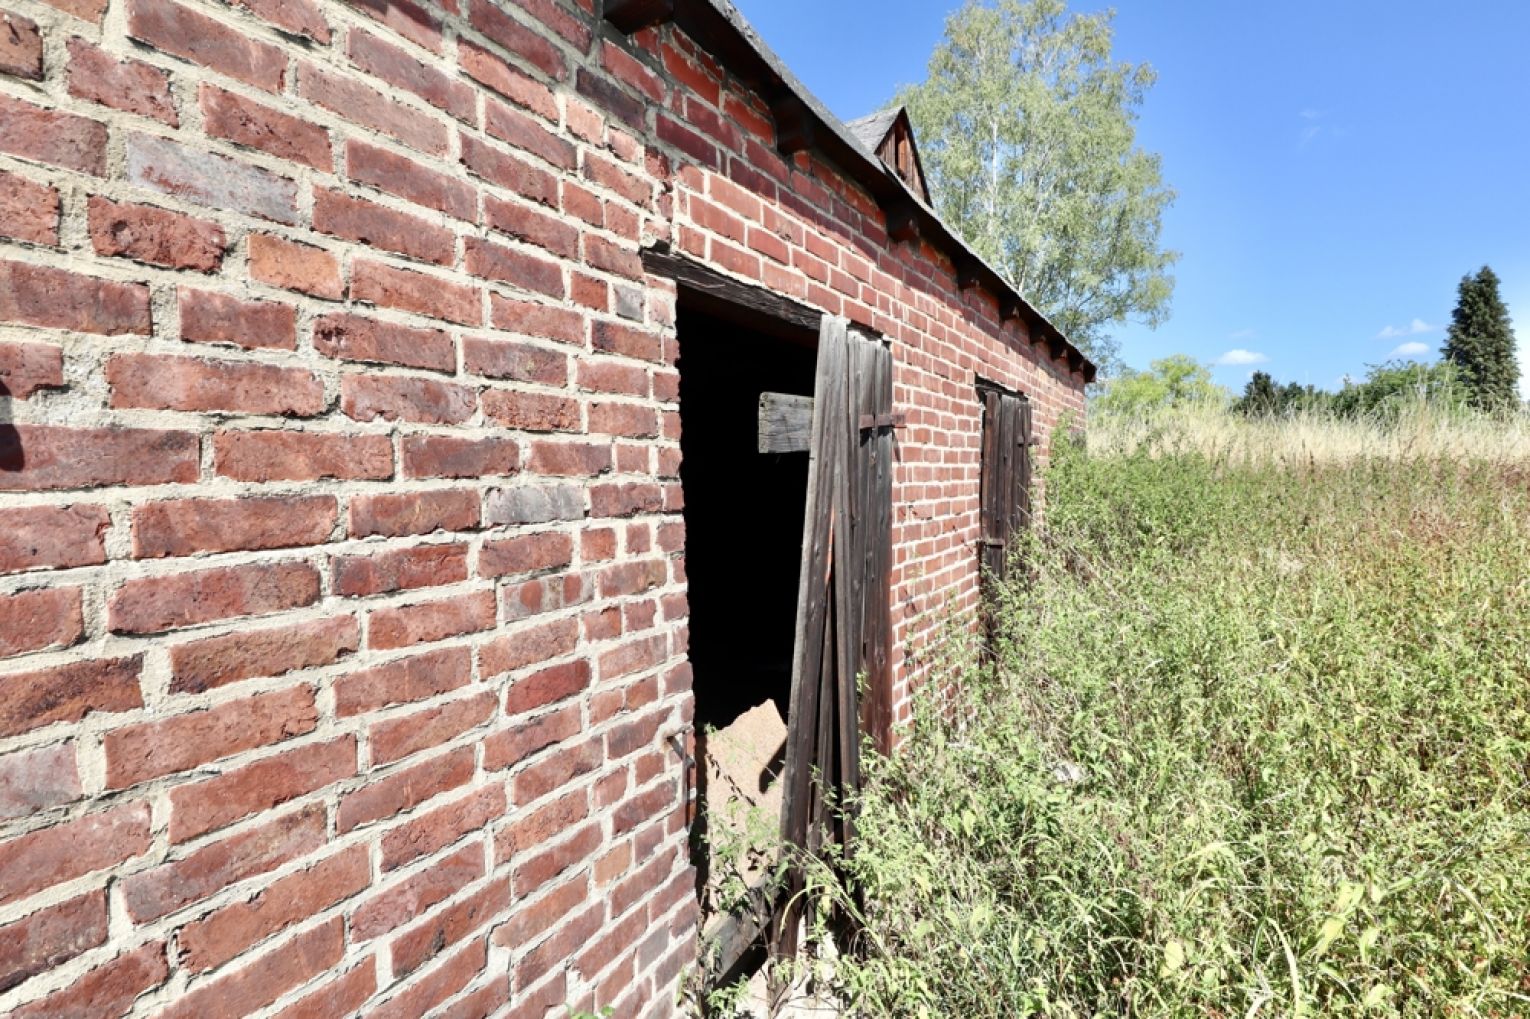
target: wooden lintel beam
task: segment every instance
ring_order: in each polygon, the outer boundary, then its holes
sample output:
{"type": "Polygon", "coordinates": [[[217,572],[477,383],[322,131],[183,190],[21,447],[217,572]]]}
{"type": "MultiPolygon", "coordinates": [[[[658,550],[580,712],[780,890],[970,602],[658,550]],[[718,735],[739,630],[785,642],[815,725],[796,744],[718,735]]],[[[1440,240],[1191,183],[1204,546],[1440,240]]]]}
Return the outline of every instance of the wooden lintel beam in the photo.
{"type": "Polygon", "coordinates": [[[784,155],[789,156],[812,147],[815,139],[815,119],[805,103],[789,92],[771,100],[770,105],[777,131],[777,148],[784,155]]]}
{"type": "Polygon", "coordinates": [[[674,16],[675,0],[606,0],[604,18],[620,31],[629,35],[642,29],[671,20],[674,16]]]}
{"type": "Polygon", "coordinates": [[[915,207],[911,201],[906,199],[889,204],[885,210],[888,236],[895,242],[912,242],[918,239],[920,233],[915,207]]]}

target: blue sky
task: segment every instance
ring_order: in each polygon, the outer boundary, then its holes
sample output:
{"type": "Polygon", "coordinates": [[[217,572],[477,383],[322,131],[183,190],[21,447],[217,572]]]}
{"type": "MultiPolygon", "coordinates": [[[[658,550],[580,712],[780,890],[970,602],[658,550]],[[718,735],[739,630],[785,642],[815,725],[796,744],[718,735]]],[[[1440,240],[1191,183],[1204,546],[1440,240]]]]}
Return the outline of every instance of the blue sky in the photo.
{"type": "MultiPolygon", "coordinates": [[[[1224,0],[1116,0],[1116,58],[1153,64],[1160,77],[1141,114],[1138,143],[1163,155],[1165,178],[1180,196],[1165,220],[1165,242],[1181,253],[1171,318],[1156,331],[1131,323],[1117,330],[1128,365],[1181,351],[1213,364],[1218,381],[1238,389],[1257,366],[1280,379],[1327,387],[1391,356],[1436,357],[1462,275],[1488,263],[1500,274],[1521,342],[1521,366],[1530,370],[1530,5],[1522,0],[1466,0],[1444,7],[1415,0],[1290,0],[1263,5],[1224,0]]],[[[849,119],[884,105],[900,84],[919,80],[955,0],[734,0],[768,43],[833,111],[849,119]]],[[[1084,2],[1073,9],[1093,12],[1110,5],[1084,2]]],[[[1530,371],[1521,385],[1530,399],[1530,371]]]]}

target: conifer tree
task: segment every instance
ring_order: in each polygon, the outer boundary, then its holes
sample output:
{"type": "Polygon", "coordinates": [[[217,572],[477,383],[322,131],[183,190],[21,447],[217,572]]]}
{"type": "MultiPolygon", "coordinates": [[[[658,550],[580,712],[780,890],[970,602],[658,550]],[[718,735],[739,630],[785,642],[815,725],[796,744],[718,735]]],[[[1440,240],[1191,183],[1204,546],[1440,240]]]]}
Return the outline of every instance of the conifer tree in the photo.
{"type": "Polygon", "coordinates": [[[1482,409],[1497,410],[1515,404],[1519,372],[1515,351],[1515,342],[1507,308],[1500,295],[1498,276],[1485,265],[1477,274],[1464,277],[1459,284],[1458,301],[1442,352],[1446,361],[1457,366],[1469,390],[1472,404],[1482,409]]]}

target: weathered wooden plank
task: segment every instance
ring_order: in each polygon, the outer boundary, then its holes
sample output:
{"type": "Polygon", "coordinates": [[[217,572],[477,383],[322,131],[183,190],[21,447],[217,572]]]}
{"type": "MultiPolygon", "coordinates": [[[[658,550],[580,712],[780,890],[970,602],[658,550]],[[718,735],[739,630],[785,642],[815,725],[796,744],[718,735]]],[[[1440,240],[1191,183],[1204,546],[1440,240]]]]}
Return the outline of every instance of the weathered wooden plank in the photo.
{"type": "MultiPolygon", "coordinates": [[[[821,712],[832,709],[820,694],[834,653],[827,642],[829,593],[834,535],[832,514],[836,433],[841,412],[846,370],[845,320],[824,317],[821,321],[808,478],[788,720],[789,729],[783,775],[782,839],[789,845],[808,848],[815,815],[813,773],[817,765],[821,712]]],[[[787,873],[784,908],[779,912],[773,938],[778,953],[795,954],[801,909],[800,894],[804,883],[801,869],[792,866],[787,873]]]]}
{"type": "MultiPolygon", "coordinates": [[[[873,461],[869,473],[869,503],[866,515],[868,558],[863,630],[863,663],[865,698],[861,711],[862,731],[872,736],[878,749],[885,754],[891,751],[892,712],[890,569],[891,565],[892,475],[896,438],[890,429],[880,429],[867,445],[873,461]]],[[[879,415],[892,413],[892,351],[879,344],[874,362],[873,412],[879,415]]]]}
{"type": "Polygon", "coordinates": [[[761,287],[728,277],[707,266],[663,247],[651,247],[643,250],[641,256],[645,267],[650,273],[671,278],[699,310],[730,320],[748,323],[750,327],[774,336],[805,342],[813,342],[824,316],[821,311],[761,287]]]}
{"type": "Polygon", "coordinates": [[[760,394],[758,422],[758,449],[760,453],[782,453],[808,451],[812,435],[813,398],[794,394],[765,392],[760,394]]]}

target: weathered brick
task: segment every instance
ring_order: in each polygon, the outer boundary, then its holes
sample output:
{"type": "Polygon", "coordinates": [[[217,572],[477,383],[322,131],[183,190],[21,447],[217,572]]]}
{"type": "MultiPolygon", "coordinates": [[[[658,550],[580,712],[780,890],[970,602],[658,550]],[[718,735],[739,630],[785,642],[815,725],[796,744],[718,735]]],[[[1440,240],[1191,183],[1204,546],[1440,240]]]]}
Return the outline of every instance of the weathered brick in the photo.
{"type": "Polygon", "coordinates": [[[108,626],[112,633],[149,634],[230,618],[261,615],[313,604],[319,597],[319,575],[312,565],[305,562],[255,563],[251,564],[128,580],[108,599],[108,626]]]}
{"type": "Polygon", "coordinates": [[[12,97],[0,95],[0,151],[18,157],[99,176],[104,173],[108,132],[105,124],[58,110],[46,109],[12,97]]]}
{"type": "Polygon", "coordinates": [[[169,211],[146,206],[115,202],[99,196],[91,196],[88,205],[89,230],[95,253],[107,256],[122,256],[143,262],[173,268],[212,272],[220,268],[226,241],[222,229],[213,223],[169,211]]]}
{"type": "Polygon", "coordinates": [[[514,474],[519,470],[520,450],[515,441],[507,438],[470,439],[454,436],[408,435],[403,440],[403,465],[406,477],[415,478],[473,478],[514,474]]]}
{"type": "Polygon", "coordinates": [[[359,421],[387,420],[435,424],[459,424],[471,418],[476,411],[477,400],[475,391],[468,387],[432,379],[401,376],[385,376],[366,373],[349,373],[342,378],[341,405],[346,416],[359,421]]]}
{"type": "Polygon", "coordinates": [[[556,207],[558,201],[558,179],[548,170],[525,161],[513,154],[466,133],[461,133],[461,162],[469,171],[488,182],[506,188],[543,205],[556,207]]]}
{"type": "Polygon", "coordinates": [[[366,846],[355,846],[336,853],[304,869],[278,879],[248,900],[238,901],[183,926],[177,935],[181,964],[194,973],[215,968],[264,939],[364,890],[371,880],[366,846]]]}
{"type": "Polygon", "coordinates": [[[269,92],[280,92],[284,81],[288,57],[279,47],[261,42],[198,11],[167,0],[128,0],[127,31],[129,36],[149,46],[183,58],[269,92]]]}
{"type": "Polygon", "coordinates": [[[451,372],[456,368],[455,344],[450,335],[441,330],[412,328],[345,313],[336,313],[321,317],[314,325],[314,347],[325,356],[351,361],[379,363],[451,372]]]}
{"type": "Polygon", "coordinates": [[[498,340],[488,337],[465,337],[463,344],[464,367],[468,372],[491,378],[562,386],[567,382],[569,357],[560,351],[522,342],[498,340]]]}
{"type": "Polygon", "coordinates": [[[660,485],[640,482],[621,482],[594,486],[590,489],[591,515],[597,517],[623,517],[643,513],[656,513],[664,508],[663,491],[660,485]]]}
{"type": "Polygon", "coordinates": [[[219,475],[245,481],[308,481],[329,478],[345,480],[386,480],[393,475],[393,446],[388,436],[267,430],[220,432],[214,434],[214,462],[219,475]]]}
{"type": "Polygon", "coordinates": [[[579,402],[571,397],[506,389],[488,389],[481,394],[480,403],[485,417],[508,428],[536,432],[579,431],[581,426],[581,411],[579,402]]]}
{"type": "Polygon", "coordinates": [[[486,886],[463,899],[441,910],[434,916],[414,926],[393,940],[391,953],[395,978],[401,977],[417,969],[449,947],[475,933],[509,909],[511,901],[509,882],[502,877],[490,880],[486,886]]]}
{"type": "Polygon", "coordinates": [[[179,127],[179,119],[170,91],[170,78],[167,72],[136,60],[116,58],[83,38],[73,37],[68,40],[68,91],[72,96],[125,112],[148,117],[172,127],[179,127]]]}
{"type": "Polygon", "coordinates": [[[356,742],[354,736],[345,736],[325,743],[315,744],[264,759],[204,781],[178,787],[172,792],[169,836],[172,843],[184,842],[248,816],[265,811],[356,774],[356,742]]]}
{"type": "Polygon", "coordinates": [[[218,361],[199,358],[151,354],[117,354],[108,360],[104,374],[111,390],[111,407],[278,415],[306,417],[321,413],[328,403],[322,382],[308,370],[242,361],[218,361]]]}
{"type": "Polygon", "coordinates": [[[419,217],[394,210],[370,201],[323,189],[315,189],[314,226],[319,231],[437,264],[450,264],[454,257],[455,239],[452,233],[419,217]]]}
{"type": "MultiPolygon", "coordinates": [[[[588,823],[551,847],[521,858],[513,869],[512,888],[518,897],[526,897],[536,893],[558,875],[591,858],[602,845],[600,825],[588,823]]],[[[575,747],[549,758],[527,770],[521,776],[534,775],[541,769],[551,774],[553,765],[558,765],[558,774],[566,774],[570,765],[585,759],[577,753],[581,748],[575,747]]],[[[576,771],[572,778],[581,773],[576,771]]]]}
{"type": "Polygon", "coordinates": [[[476,103],[473,91],[467,84],[454,80],[434,66],[411,57],[402,49],[384,41],[375,34],[358,30],[350,33],[348,40],[348,56],[358,68],[390,84],[415,94],[428,103],[466,122],[472,123],[476,112],[476,103]]]}
{"type": "Polygon", "coordinates": [[[430,115],[412,109],[389,96],[357,80],[314,63],[302,62],[298,68],[299,94],[304,98],[359,125],[379,131],[423,152],[439,155],[446,151],[448,135],[446,126],[430,115]]]}
{"type": "Polygon", "coordinates": [[[64,387],[62,348],[55,345],[39,343],[0,343],[0,394],[19,400],[25,400],[41,390],[64,387]]]}
{"type": "Polygon", "coordinates": [[[283,995],[338,964],[344,956],[343,922],[336,918],[320,926],[296,935],[247,964],[181,995],[160,1015],[160,1019],[198,1019],[211,1015],[250,1015],[283,995]]]}
{"type": "Polygon", "coordinates": [[[325,299],[338,300],[343,296],[344,288],[341,278],[338,257],[321,248],[288,240],[268,234],[254,233],[249,236],[248,265],[251,279],[277,287],[301,292],[325,299]]]}
{"type": "Polygon", "coordinates": [[[200,552],[245,551],[295,547],[324,543],[332,532],[338,512],[335,498],[327,496],[302,497],[283,496],[228,499],[202,499],[170,500],[146,503],[132,509],[133,553],[138,558],[193,555],[200,552]]]}
{"type": "Polygon", "coordinates": [[[255,630],[242,629],[229,634],[175,646],[170,649],[171,693],[197,693],[250,678],[279,676],[292,671],[331,664],[356,651],[359,645],[359,626],[355,617],[343,616],[270,629],[255,630]]]}
{"type": "Polygon", "coordinates": [[[573,545],[571,536],[565,532],[546,532],[485,541],[480,552],[478,569],[480,577],[493,578],[526,574],[565,567],[572,561],[573,545]]]}
{"type": "Polygon", "coordinates": [[[93,872],[110,868],[145,853],[150,845],[150,809],[146,802],[124,804],[59,825],[43,828],[0,845],[0,903],[12,901],[93,872]]]}
{"type": "Polygon", "coordinates": [[[370,186],[413,203],[470,223],[477,222],[477,191],[469,184],[429,169],[417,162],[383,148],[358,139],[350,139],[346,146],[346,164],[348,177],[354,182],[370,186]]]}
{"type": "Polygon", "coordinates": [[[72,983],[52,993],[16,1008],[11,1014],[11,1019],[94,1019],[101,1016],[118,1016],[126,1014],[139,996],[165,982],[169,973],[164,942],[152,942],[120,955],[86,973],[72,983]]]}
{"type": "Polygon", "coordinates": [[[500,770],[514,766],[546,748],[565,742],[579,733],[582,723],[578,706],[570,705],[562,709],[530,720],[519,721],[512,728],[496,732],[484,741],[484,767],[488,770],[500,770]]]}
{"type": "Polygon", "coordinates": [[[540,248],[558,257],[572,259],[577,256],[580,236],[578,227],[560,216],[543,212],[525,203],[505,201],[491,197],[485,200],[485,221],[490,228],[514,240],[540,248]]]}
{"type": "MultiPolygon", "coordinates": [[[[127,138],[127,180],[132,184],[211,208],[242,213],[280,223],[293,224],[299,221],[296,184],[291,180],[250,164],[215,153],[201,151],[161,138],[133,133],[127,138]]],[[[151,6],[158,5],[162,0],[141,0],[151,6]]]]}
{"type": "Polygon", "coordinates": [[[488,525],[513,525],[583,519],[585,515],[585,496],[581,486],[571,483],[554,483],[550,484],[529,484],[491,491],[486,501],[485,520],[488,525]]]}
{"type": "MultiPolygon", "coordinates": [[[[504,586],[501,591],[502,617],[507,624],[589,601],[594,589],[586,573],[567,573],[540,577],[504,586]]],[[[595,630],[585,625],[586,638],[594,639],[595,630]]]]}
{"type": "Polygon", "coordinates": [[[529,63],[553,79],[560,80],[568,75],[568,67],[560,50],[541,34],[512,17],[494,5],[475,5],[471,13],[471,25],[499,46],[529,63]]]}
{"type": "Polygon", "coordinates": [[[376,967],[370,958],[348,969],[336,979],[329,982],[273,1015],[271,1019],[330,1019],[337,1016],[360,1015],[361,1006],[376,992],[376,967]]]}
{"type": "Polygon", "coordinates": [[[105,281],[50,267],[0,260],[0,322],[12,322],[50,328],[107,335],[125,333],[149,334],[151,325],[148,288],[141,284],[128,284],[105,281]]]}
{"type": "Polygon", "coordinates": [[[204,118],[205,130],[209,137],[221,138],[326,172],[333,168],[333,153],[328,132],[321,126],[281,112],[204,82],[199,88],[199,102],[204,118]]]}
{"type": "Polygon", "coordinates": [[[373,821],[394,818],[441,794],[462,787],[471,781],[475,769],[473,748],[464,747],[401,770],[395,770],[381,778],[375,778],[341,797],[336,820],[337,831],[344,834],[373,821]]]}
{"type": "Polygon", "coordinates": [[[506,60],[497,51],[465,38],[459,41],[458,57],[461,68],[467,75],[510,101],[535,113],[544,120],[555,122],[559,119],[557,101],[551,89],[545,84],[506,60]]]}
{"type": "Polygon", "coordinates": [[[49,5],[82,20],[93,23],[99,23],[108,5],[109,0],[43,0],[49,5]]]}
{"type": "MultiPolygon", "coordinates": [[[[387,1001],[367,1013],[367,1019],[411,1019],[434,1012],[436,1006],[457,994],[483,972],[486,964],[486,940],[479,938],[471,941],[448,961],[434,968],[387,1001]]],[[[519,1015],[514,1019],[525,1019],[519,1015]]]]}
{"type": "Polygon", "coordinates": [[[373,724],[367,732],[374,766],[389,763],[444,743],[484,723],[496,709],[496,698],[492,693],[484,692],[476,695],[373,724]]]}
{"type": "Polygon", "coordinates": [[[482,279],[506,283],[524,290],[559,298],[564,296],[563,270],[558,263],[521,251],[494,244],[481,238],[470,237],[465,240],[466,259],[465,264],[468,272],[482,279]]]}
{"type": "Polygon", "coordinates": [[[593,326],[592,340],[594,349],[601,352],[612,353],[643,360],[657,362],[663,360],[663,349],[660,337],[652,333],[609,321],[596,321],[593,326]]]}
{"type": "Polygon", "coordinates": [[[581,362],[578,367],[577,383],[585,391],[645,397],[649,394],[649,370],[642,366],[630,365],[602,358],[603,359],[581,362]]]}
{"type": "Polygon", "coordinates": [[[326,842],[323,807],[316,805],[293,812],[204,847],[184,857],[131,876],[120,882],[121,895],[129,916],[140,924],[166,915],[205,898],[230,885],[277,868],[318,849],[326,842]]]}
{"type": "Polygon", "coordinates": [[[592,477],[609,471],[613,465],[610,442],[535,441],[531,445],[527,468],[531,473],[547,477],[592,477]]]}
{"type": "Polygon", "coordinates": [[[481,831],[489,822],[503,814],[506,807],[504,786],[495,784],[423,814],[386,832],[381,841],[383,872],[392,871],[413,861],[433,854],[472,833],[481,831]]]}
{"type": "Polygon", "coordinates": [[[432,544],[409,548],[334,557],[331,568],[333,594],[344,597],[368,596],[460,582],[467,578],[467,546],[462,544],[432,544]]]}
{"type": "Polygon", "coordinates": [[[475,530],[480,524],[479,496],[476,491],[452,489],[352,497],[350,504],[349,525],[351,537],[422,535],[440,530],[457,532],[475,530]]]}
{"type": "Polygon", "coordinates": [[[393,704],[424,700],[465,686],[472,681],[471,651],[466,647],[436,650],[340,677],[333,683],[337,716],[349,717],[393,704]]]}
{"type": "Polygon", "coordinates": [[[0,596],[0,658],[17,655],[52,647],[67,647],[84,639],[81,588],[53,588],[18,592],[0,596]]]}
{"type": "Polygon", "coordinates": [[[8,172],[0,171],[0,236],[46,245],[57,245],[59,241],[59,197],[56,189],[8,172]]]}
{"type": "Polygon", "coordinates": [[[277,349],[292,350],[296,348],[296,315],[293,306],[268,301],[247,301],[217,292],[182,288],[178,290],[181,339],[192,342],[225,343],[249,349],[277,349]]]}
{"type": "Polygon", "coordinates": [[[525,668],[529,665],[554,659],[572,653],[578,641],[578,625],[574,619],[560,619],[513,631],[485,646],[481,654],[481,668],[486,678],[525,668]]]}
{"type": "Polygon", "coordinates": [[[229,755],[311,732],[317,720],[313,691],[305,685],[225,703],[210,709],[127,726],[109,732],[104,739],[108,788],[122,788],[169,774],[186,771],[229,755]]]}
{"type": "Polygon", "coordinates": [[[34,749],[14,752],[0,757],[0,819],[26,817],[37,812],[74,801],[83,795],[74,745],[70,742],[34,749]]]}
{"type": "Polygon", "coordinates": [[[591,404],[589,410],[589,429],[590,433],[635,438],[653,438],[659,434],[658,412],[653,407],[636,404],[600,401],[591,404]]]}
{"type": "Polygon", "coordinates": [[[484,874],[482,848],[475,845],[470,845],[433,863],[416,874],[380,891],[359,906],[351,918],[352,937],[359,941],[370,940],[397,928],[417,917],[484,874]]]}
{"type": "Polygon", "coordinates": [[[331,29],[314,0],[234,0],[236,6],[246,9],[270,24],[292,35],[305,36],[320,43],[328,43],[331,38],[331,29]]]}
{"type": "Polygon", "coordinates": [[[491,629],[495,624],[495,602],[492,590],[375,611],[369,615],[368,642],[371,648],[384,650],[401,648],[491,629]]]}
{"type": "Polygon", "coordinates": [[[107,937],[107,914],[105,892],[96,890],[59,904],[38,910],[18,920],[0,927],[0,994],[105,942],[107,937]]]}
{"type": "Polygon", "coordinates": [[[139,681],[143,663],[142,655],[121,658],[79,661],[32,671],[0,675],[0,686],[6,691],[0,699],[0,737],[12,736],[59,721],[75,722],[96,711],[119,712],[140,708],[143,704],[139,681]]]}
{"type": "Polygon", "coordinates": [[[440,277],[398,268],[370,260],[358,259],[353,266],[351,293],[354,300],[466,325],[477,325],[482,323],[482,293],[477,288],[451,282],[440,277]]]}
{"type": "Polygon", "coordinates": [[[0,11],[0,74],[37,81],[43,80],[43,43],[36,22],[19,14],[8,11],[0,11]]]}

